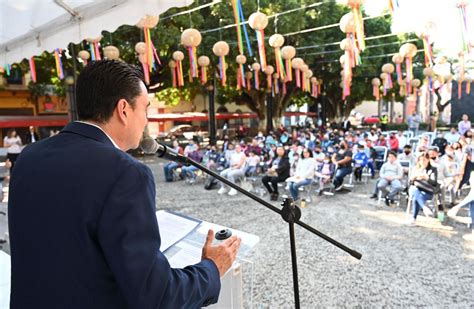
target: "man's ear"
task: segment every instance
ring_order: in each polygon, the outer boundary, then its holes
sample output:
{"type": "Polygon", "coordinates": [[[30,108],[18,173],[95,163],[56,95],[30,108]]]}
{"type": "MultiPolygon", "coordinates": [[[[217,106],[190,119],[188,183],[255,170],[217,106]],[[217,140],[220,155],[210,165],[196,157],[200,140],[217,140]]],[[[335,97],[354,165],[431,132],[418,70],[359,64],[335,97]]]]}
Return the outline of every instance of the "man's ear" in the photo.
{"type": "Polygon", "coordinates": [[[126,123],[128,114],[127,108],[128,102],[124,99],[120,99],[122,100],[119,100],[116,106],[115,112],[117,113],[118,119],[122,122],[126,123]]]}

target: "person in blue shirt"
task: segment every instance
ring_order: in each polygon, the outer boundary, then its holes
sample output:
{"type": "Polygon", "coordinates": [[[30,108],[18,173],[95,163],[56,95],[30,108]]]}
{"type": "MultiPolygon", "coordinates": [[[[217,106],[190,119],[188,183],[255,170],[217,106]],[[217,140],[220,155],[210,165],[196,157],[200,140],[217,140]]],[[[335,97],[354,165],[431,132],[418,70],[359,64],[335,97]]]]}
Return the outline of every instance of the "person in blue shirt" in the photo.
{"type": "Polygon", "coordinates": [[[354,170],[355,180],[358,181],[362,181],[362,173],[363,169],[367,166],[369,158],[365,152],[364,153],[364,148],[361,144],[357,145],[357,151],[353,158],[354,165],[355,169],[354,170]]]}

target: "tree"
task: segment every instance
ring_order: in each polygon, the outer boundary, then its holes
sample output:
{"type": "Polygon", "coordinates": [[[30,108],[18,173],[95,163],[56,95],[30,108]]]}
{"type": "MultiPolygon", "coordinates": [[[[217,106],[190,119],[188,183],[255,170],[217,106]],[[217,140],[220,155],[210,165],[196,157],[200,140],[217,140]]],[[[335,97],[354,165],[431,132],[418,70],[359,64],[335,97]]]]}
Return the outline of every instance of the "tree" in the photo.
{"type": "MultiPolygon", "coordinates": [[[[375,57],[396,52],[402,39],[394,36],[370,40],[368,47],[362,55],[364,63],[354,69],[350,96],[342,101],[339,56],[343,53],[339,48],[338,42],[346,36],[337,26],[314,32],[297,33],[302,30],[339,23],[341,16],[350,10],[346,7],[340,6],[333,0],[301,10],[302,6],[314,4],[312,0],[260,0],[260,10],[269,16],[281,13],[277,18],[270,18],[265,33],[267,40],[273,33],[290,34],[285,36],[285,44],[297,47],[297,56],[302,57],[312,70],[315,76],[323,80],[323,97],[318,100],[324,103],[327,117],[331,119],[343,116],[363,100],[372,99],[371,79],[379,75],[382,64],[391,61],[391,56],[375,57]]],[[[202,42],[198,49],[198,55],[207,55],[211,60],[212,66],[209,70],[209,80],[216,78],[213,68],[217,66],[217,57],[212,54],[212,47],[216,41],[225,40],[231,47],[231,52],[226,58],[229,65],[227,72],[228,82],[225,88],[217,84],[217,102],[221,104],[232,101],[249,107],[262,120],[266,118],[265,105],[266,90],[264,74],[260,74],[261,80],[260,90],[236,90],[236,66],[235,59],[238,53],[235,27],[229,27],[214,31],[206,31],[235,23],[230,3],[223,2],[194,11],[188,14],[176,15],[190,7],[170,9],[161,19],[157,27],[151,30],[151,36],[157,48],[162,63],[151,75],[151,85],[161,85],[157,89],[157,96],[163,99],[169,104],[178,104],[181,99],[191,99],[205,88],[196,80],[190,83],[185,76],[186,83],[183,88],[172,89],[171,75],[168,63],[174,51],[185,49],[179,44],[181,33],[184,29],[192,27],[204,32],[202,42]]],[[[103,32],[102,46],[115,45],[120,49],[121,59],[129,63],[139,64],[134,48],[136,43],[143,40],[142,30],[133,26],[122,26],[112,33],[103,32]]],[[[273,100],[274,110],[273,118],[277,120],[289,105],[314,104],[316,100],[293,85],[288,84],[287,93],[275,95],[273,100]]],[[[365,32],[368,37],[390,33],[390,16],[365,20],[365,32]]],[[[50,82],[54,69],[54,60],[50,54],[45,53],[37,60],[38,82],[50,82]]],[[[248,66],[258,61],[255,32],[246,25],[254,52],[251,58],[244,46],[248,66]]],[[[257,10],[257,3],[253,1],[242,1],[244,14],[246,19],[257,10]]],[[[266,42],[267,62],[275,66],[274,54],[266,42]]],[[[71,60],[64,59],[66,73],[71,75],[72,69],[71,60]]],[[[82,49],[86,49],[86,42],[72,46],[76,54],[82,49]]],[[[191,7],[197,7],[209,1],[196,0],[191,7]]],[[[186,58],[183,63],[185,72],[189,66],[189,62],[186,58]]],[[[83,67],[78,64],[78,71],[83,67]]],[[[387,94],[391,97],[391,91],[387,94]]]]}

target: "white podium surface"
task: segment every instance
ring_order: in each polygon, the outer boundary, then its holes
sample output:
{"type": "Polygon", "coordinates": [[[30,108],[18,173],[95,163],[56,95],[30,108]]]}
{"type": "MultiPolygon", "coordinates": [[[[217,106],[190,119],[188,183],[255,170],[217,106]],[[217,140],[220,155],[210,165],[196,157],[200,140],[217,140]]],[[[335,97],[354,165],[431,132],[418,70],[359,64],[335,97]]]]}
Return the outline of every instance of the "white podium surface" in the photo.
{"type": "Polygon", "coordinates": [[[9,308],[10,298],[10,293],[11,271],[11,260],[9,255],[3,251],[0,251],[0,308],[5,309],[9,308]]]}
{"type": "MultiPolygon", "coordinates": [[[[211,229],[215,232],[227,228],[220,225],[204,221],[200,221],[190,218],[186,218],[193,222],[199,222],[195,227],[191,229],[192,224],[189,222],[182,226],[190,231],[176,243],[177,235],[168,235],[168,233],[173,233],[186,217],[162,210],[156,212],[156,214],[160,230],[160,236],[166,243],[170,243],[174,241],[174,245],[163,251],[172,268],[181,268],[201,262],[202,249],[209,229],[211,229]],[[168,222],[163,222],[163,220],[168,220],[168,222]],[[174,238],[173,241],[168,238],[174,238]],[[179,218],[172,218],[175,216],[179,218]]],[[[252,250],[259,243],[259,237],[248,233],[232,229],[232,235],[238,235],[241,239],[241,246],[237,256],[237,260],[232,267],[221,280],[221,291],[218,303],[210,306],[207,308],[221,308],[225,309],[236,308],[243,308],[243,268],[253,277],[253,263],[248,258],[252,250]]],[[[178,235],[182,237],[185,232],[183,229],[178,235]]],[[[250,280],[250,286],[252,286],[253,278],[245,278],[250,280]]],[[[219,241],[214,240],[214,245],[219,241]]]]}

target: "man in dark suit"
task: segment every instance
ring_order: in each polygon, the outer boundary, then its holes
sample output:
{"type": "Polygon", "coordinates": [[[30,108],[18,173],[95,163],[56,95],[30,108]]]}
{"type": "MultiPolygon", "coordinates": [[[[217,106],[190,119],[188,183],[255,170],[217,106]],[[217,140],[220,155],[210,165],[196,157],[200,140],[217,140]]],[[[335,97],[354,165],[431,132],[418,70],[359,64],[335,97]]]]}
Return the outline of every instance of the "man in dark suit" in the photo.
{"type": "Polygon", "coordinates": [[[31,127],[30,125],[29,130],[25,137],[25,144],[30,144],[35,142],[39,140],[39,137],[35,130],[35,129],[32,125],[31,127]]]}
{"type": "Polygon", "coordinates": [[[155,185],[151,169],[131,157],[124,151],[138,147],[147,119],[148,96],[141,72],[128,64],[118,61],[105,60],[91,63],[81,73],[77,82],[77,109],[81,122],[70,123],[57,135],[28,146],[19,158],[15,173],[11,179],[9,209],[9,225],[11,241],[11,308],[197,308],[217,302],[220,289],[220,277],[232,266],[241,240],[233,236],[218,246],[211,246],[213,232],[209,230],[200,263],[181,269],[171,269],[166,257],[160,252],[160,237],[155,212],[155,185]]]}

